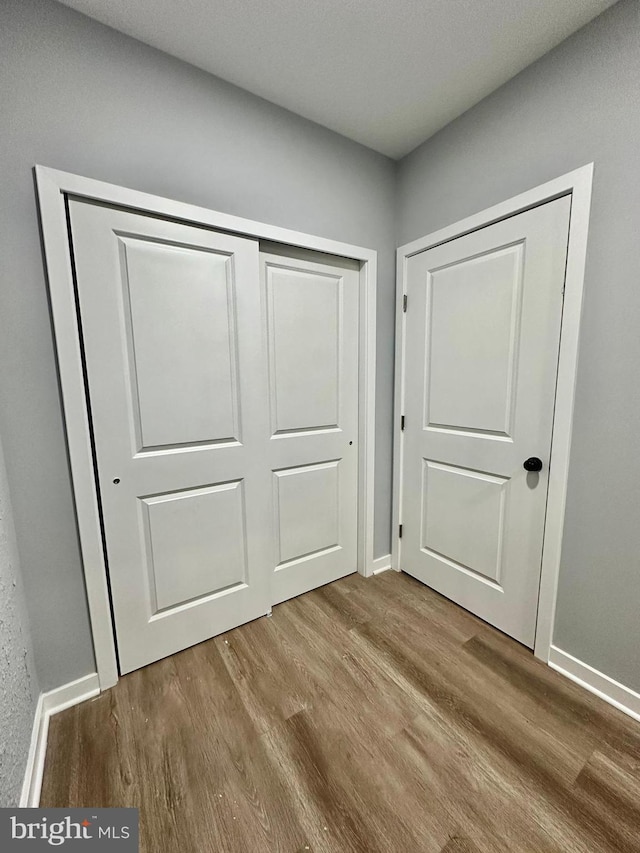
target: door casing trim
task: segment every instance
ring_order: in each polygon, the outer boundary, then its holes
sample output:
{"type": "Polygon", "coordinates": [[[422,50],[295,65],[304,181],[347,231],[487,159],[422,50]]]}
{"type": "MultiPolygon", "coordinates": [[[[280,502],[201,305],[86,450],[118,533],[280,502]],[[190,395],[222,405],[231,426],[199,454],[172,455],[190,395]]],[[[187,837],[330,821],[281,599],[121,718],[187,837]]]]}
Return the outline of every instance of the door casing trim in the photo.
{"type": "Polygon", "coordinates": [[[401,419],[404,408],[405,354],[405,314],[403,310],[403,298],[406,291],[407,259],[416,254],[563,196],[571,194],[571,201],[564,298],[552,434],[552,442],[534,652],[535,656],[548,663],[552,644],[558,581],[561,558],[573,417],[589,221],[594,165],[590,163],[478,213],[400,247],[397,252],[395,379],[392,567],[400,568],[401,544],[398,532],[401,521],[403,442],[401,419]]]}
{"type": "Polygon", "coordinates": [[[377,251],[239,217],[57,170],[36,164],[35,175],[52,317],[75,505],[97,671],[102,691],[112,686],[118,681],[115,633],[112,624],[106,564],[104,557],[98,496],[94,472],[91,437],[74,288],[65,200],[69,196],[113,205],[259,240],[270,241],[360,261],[359,338],[359,383],[358,552],[357,571],[365,577],[373,574],[375,422],[377,251]]]}

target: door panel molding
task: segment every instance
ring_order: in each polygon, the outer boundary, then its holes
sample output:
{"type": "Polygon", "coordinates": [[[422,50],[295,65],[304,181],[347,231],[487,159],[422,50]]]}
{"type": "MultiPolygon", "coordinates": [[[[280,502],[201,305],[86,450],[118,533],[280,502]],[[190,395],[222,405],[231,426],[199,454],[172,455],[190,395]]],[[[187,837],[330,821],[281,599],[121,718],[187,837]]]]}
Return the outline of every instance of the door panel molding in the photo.
{"type": "MultiPolygon", "coordinates": [[[[370,577],[376,568],[373,554],[376,331],[376,293],[377,253],[373,250],[267,224],[37,165],[35,169],[36,184],[60,380],[76,512],[96,662],[101,691],[113,686],[118,681],[118,667],[102,538],[98,491],[95,477],[90,426],[67,219],[67,201],[68,197],[111,205],[143,214],[149,214],[238,236],[248,237],[348,259],[359,266],[358,472],[358,534],[357,567],[360,574],[370,577]]],[[[144,455],[167,453],[165,445],[145,448],[144,455]]]]}
{"type": "Polygon", "coordinates": [[[403,246],[397,250],[396,350],[394,416],[394,463],[392,567],[399,569],[402,543],[399,531],[402,520],[403,420],[405,407],[406,291],[408,260],[415,255],[564,196],[571,197],[564,298],[552,434],[552,447],[550,465],[534,652],[537,657],[549,662],[553,633],[558,579],[561,556],[572,427],[589,219],[594,165],[591,163],[403,246]]]}

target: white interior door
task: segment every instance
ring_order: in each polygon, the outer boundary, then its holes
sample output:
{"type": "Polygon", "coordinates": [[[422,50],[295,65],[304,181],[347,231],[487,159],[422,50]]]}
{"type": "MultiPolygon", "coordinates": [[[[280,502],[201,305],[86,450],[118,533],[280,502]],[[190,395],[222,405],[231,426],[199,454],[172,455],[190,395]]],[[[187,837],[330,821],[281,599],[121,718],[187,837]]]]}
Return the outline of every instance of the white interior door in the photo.
{"type": "Polygon", "coordinates": [[[268,425],[267,382],[257,243],[152,217],[72,200],[69,205],[79,304],[108,562],[121,672],[128,672],[270,611],[271,475],[265,463],[268,425]]]}
{"type": "Polygon", "coordinates": [[[311,260],[264,252],[260,253],[262,290],[266,307],[269,366],[270,439],[267,456],[273,491],[274,515],[274,549],[271,566],[273,603],[280,602],[355,571],[357,558],[358,316],[359,273],[356,263],[318,255],[311,260]]]}
{"type": "Polygon", "coordinates": [[[405,350],[403,481],[401,505],[402,535],[399,567],[531,648],[534,641],[541,563],[570,206],[567,196],[410,257],[407,263],[407,304],[405,350]],[[523,463],[534,456],[542,461],[541,471],[525,471],[523,463]]]}

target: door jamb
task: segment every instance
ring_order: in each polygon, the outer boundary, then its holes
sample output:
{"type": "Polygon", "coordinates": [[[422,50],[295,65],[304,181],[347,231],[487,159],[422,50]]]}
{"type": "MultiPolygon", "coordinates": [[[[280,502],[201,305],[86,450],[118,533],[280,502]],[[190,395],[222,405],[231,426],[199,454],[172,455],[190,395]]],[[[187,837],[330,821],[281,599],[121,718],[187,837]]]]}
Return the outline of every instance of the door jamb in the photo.
{"type": "Polygon", "coordinates": [[[359,338],[359,373],[358,572],[367,578],[374,573],[373,538],[374,506],[376,327],[376,293],[377,253],[373,250],[270,225],[37,165],[35,174],[44,249],[76,513],[97,669],[101,691],[111,687],[118,681],[115,633],[112,622],[97,489],[95,480],[90,428],[77,314],[66,209],[66,196],[100,202],[256,239],[276,242],[360,261],[359,338]]]}
{"type": "Polygon", "coordinates": [[[395,373],[392,567],[400,571],[401,541],[398,533],[401,520],[403,444],[401,421],[404,404],[405,354],[405,314],[403,310],[407,262],[411,256],[563,196],[571,194],[571,205],[560,343],[552,436],[552,442],[534,652],[535,656],[548,663],[552,641],[563,534],[575,391],[590,209],[594,163],[586,165],[453,224],[402,246],[397,251],[396,332],[396,364],[395,373]]]}

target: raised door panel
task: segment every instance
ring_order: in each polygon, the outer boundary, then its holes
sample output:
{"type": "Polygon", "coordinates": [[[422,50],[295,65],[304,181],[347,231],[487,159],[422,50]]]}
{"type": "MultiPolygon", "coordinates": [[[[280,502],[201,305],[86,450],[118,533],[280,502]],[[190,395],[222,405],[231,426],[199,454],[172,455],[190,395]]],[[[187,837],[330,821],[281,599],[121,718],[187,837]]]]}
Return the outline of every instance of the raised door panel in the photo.
{"type": "Polygon", "coordinates": [[[266,280],[268,307],[268,334],[270,354],[270,389],[272,433],[276,435],[336,428],[339,420],[342,282],[342,278],[334,275],[297,269],[286,269],[269,263],[266,272],[266,280]]]}
{"type": "Polygon", "coordinates": [[[509,435],[511,430],[514,369],[517,350],[521,299],[522,243],[456,262],[429,272],[427,282],[427,327],[425,412],[424,419],[425,426],[509,435]]]}
{"type": "Polygon", "coordinates": [[[339,547],[339,489],[340,464],[337,460],[324,463],[274,472],[277,546],[277,569],[289,564],[293,561],[320,556],[328,551],[339,547]]]}
{"type": "Polygon", "coordinates": [[[152,615],[187,602],[222,593],[246,581],[246,533],[243,488],[242,480],[203,488],[145,498],[141,501],[145,518],[146,545],[151,609],[152,615]]]}
{"type": "Polygon", "coordinates": [[[447,564],[450,568],[479,576],[500,586],[502,558],[505,531],[504,524],[508,479],[423,459],[423,478],[421,547],[426,554],[447,564]]]}
{"type": "Polygon", "coordinates": [[[230,256],[200,247],[188,247],[131,237],[121,237],[125,320],[128,330],[130,371],[137,450],[197,443],[211,443],[239,439],[237,392],[237,360],[232,267],[230,256]]]}

